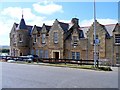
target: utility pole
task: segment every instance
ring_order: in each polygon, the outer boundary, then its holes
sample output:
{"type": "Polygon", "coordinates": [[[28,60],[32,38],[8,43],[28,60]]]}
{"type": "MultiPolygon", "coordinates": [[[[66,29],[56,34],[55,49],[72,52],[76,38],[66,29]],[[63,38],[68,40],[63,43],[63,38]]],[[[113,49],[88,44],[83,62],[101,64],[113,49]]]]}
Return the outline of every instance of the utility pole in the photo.
{"type": "Polygon", "coordinates": [[[95,0],[94,1],[94,67],[96,67],[96,58],[97,60],[96,53],[96,11],[95,0]]]}

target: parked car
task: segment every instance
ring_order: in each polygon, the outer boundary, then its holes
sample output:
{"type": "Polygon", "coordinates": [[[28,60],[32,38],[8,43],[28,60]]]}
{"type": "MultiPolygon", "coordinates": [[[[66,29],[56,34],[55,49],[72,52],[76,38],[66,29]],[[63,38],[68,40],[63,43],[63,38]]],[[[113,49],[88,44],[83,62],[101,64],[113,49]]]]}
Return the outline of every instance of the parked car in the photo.
{"type": "Polygon", "coordinates": [[[27,55],[28,61],[30,61],[37,62],[39,58],[38,55],[27,55]]]}
{"type": "Polygon", "coordinates": [[[15,62],[15,60],[14,60],[10,59],[12,60],[7,60],[7,62],[15,62]]]}
{"type": "Polygon", "coordinates": [[[25,61],[29,58],[26,56],[20,56],[18,60],[19,61],[25,61]]]}

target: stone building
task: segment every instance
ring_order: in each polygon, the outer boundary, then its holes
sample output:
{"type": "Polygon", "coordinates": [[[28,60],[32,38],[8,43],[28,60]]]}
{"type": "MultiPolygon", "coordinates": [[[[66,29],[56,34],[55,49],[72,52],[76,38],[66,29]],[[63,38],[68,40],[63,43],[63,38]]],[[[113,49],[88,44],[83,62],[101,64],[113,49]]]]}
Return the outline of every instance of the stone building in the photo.
{"type": "MultiPolygon", "coordinates": [[[[79,24],[79,19],[75,18],[72,18],[71,22],[71,26],[70,24],[61,22],[56,19],[53,24],[54,25],[50,26],[43,24],[40,28],[40,26],[33,25],[35,26],[26,25],[23,15],[22,18],[19,24],[14,23],[10,33],[10,45],[11,49],[10,50],[10,54],[13,56],[19,56],[26,55],[30,54],[37,55],[41,58],[59,58],[78,59],[89,60],[93,59],[94,53],[94,41],[93,37],[94,37],[93,33],[94,29],[94,21],[93,24],[91,26],[87,27],[80,27],[79,24]]],[[[95,22],[96,24],[96,28],[97,52],[97,58],[100,59],[108,60],[112,63],[110,64],[115,64],[119,62],[120,60],[120,24],[103,25],[101,24],[96,20],[95,22]]]]}

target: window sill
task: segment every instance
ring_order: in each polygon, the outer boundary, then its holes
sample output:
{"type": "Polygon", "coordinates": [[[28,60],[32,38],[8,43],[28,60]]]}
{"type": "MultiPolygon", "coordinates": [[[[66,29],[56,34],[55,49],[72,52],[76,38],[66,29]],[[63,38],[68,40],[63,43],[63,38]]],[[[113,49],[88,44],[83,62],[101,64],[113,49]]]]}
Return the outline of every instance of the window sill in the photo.
{"type": "Polygon", "coordinates": [[[120,43],[116,43],[113,45],[119,46],[120,44],[120,43]]]}
{"type": "Polygon", "coordinates": [[[58,42],[54,42],[54,44],[58,44],[58,42]]]}
{"type": "Polygon", "coordinates": [[[24,41],[19,41],[21,43],[24,41]]]}

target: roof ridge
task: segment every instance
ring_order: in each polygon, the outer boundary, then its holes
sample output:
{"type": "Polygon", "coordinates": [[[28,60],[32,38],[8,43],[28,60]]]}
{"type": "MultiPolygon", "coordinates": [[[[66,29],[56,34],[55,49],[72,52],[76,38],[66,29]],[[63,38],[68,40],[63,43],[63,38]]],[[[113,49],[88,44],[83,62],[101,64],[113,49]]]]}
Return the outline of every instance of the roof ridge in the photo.
{"type": "Polygon", "coordinates": [[[65,24],[70,24],[68,23],[64,23],[66,22],[57,21],[60,23],[65,24]]]}
{"type": "MultiPolygon", "coordinates": [[[[114,24],[102,24],[100,25],[108,26],[112,25],[116,25],[118,23],[114,24]]],[[[80,28],[87,28],[91,26],[89,26],[83,26],[80,28]]]]}

